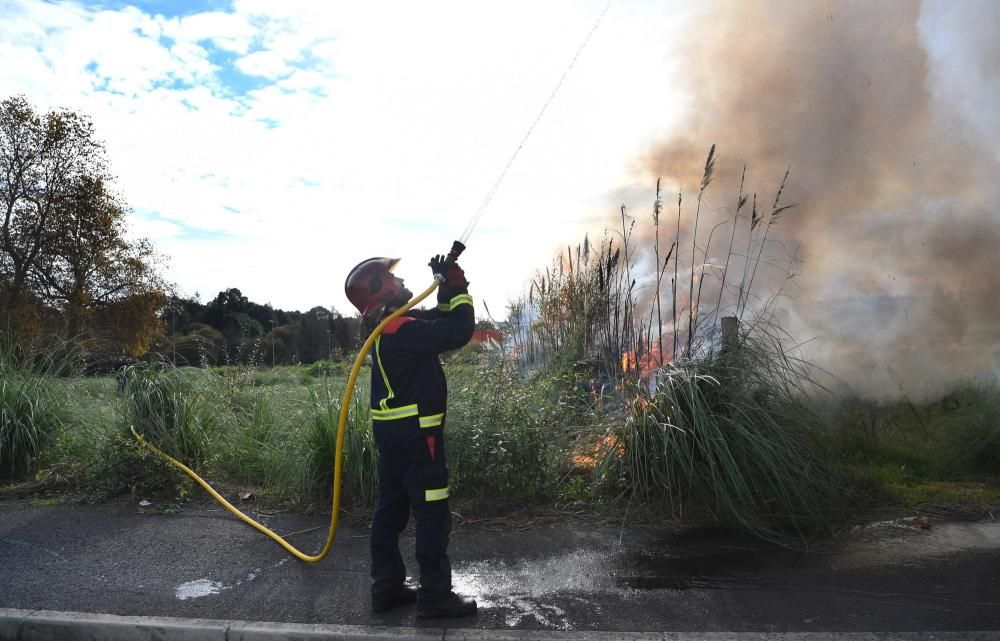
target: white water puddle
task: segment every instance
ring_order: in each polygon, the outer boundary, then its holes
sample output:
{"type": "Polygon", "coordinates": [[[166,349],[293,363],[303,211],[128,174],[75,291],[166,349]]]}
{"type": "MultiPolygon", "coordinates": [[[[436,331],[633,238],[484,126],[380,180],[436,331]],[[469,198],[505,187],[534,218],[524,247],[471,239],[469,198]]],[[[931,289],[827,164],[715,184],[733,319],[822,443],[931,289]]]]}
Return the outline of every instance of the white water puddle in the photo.
{"type": "Polygon", "coordinates": [[[452,582],[468,590],[464,593],[487,597],[516,593],[534,597],[546,596],[557,593],[609,593],[618,591],[614,577],[614,556],[606,551],[579,549],[569,553],[546,558],[523,561],[511,567],[503,563],[483,562],[469,563],[456,570],[452,582]]]}
{"type": "Polygon", "coordinates": [[[529,618],[548,628],[568,631],[572,628],[564,610],[556,606],[537,602],[532,599],[513,597],[506,599],[509,610],[504,616],[505,622],[508,627],[514,627],[520,625],[522,621],[529,618]]]}
{"type": "Polygon", "coordinates": [[[203,597],[219,593],[224,587],[221,583],[205,579],[198,579],[198,580],[187,582],[180,585],[175,589],[175,595],[178,600],[184,600],[203,597]]]}
{"type": "Polygon", "coordinates": [[[452,581],[456,592],[476,599],[481,609],[500,609],[507,626],[514,627],[526,620],[531,620],[549,629],[572,630],[571,621],[565,609],[543,601],[554,596],[587,603],[579,594],[604,594],[617,591],[610,567],[612,556],[607,552],[580,549],[566,554],[547,558],[521,562],[513,566],[502,563],[480,562],[467,564],[454,570],[452,581]]]}
{"type": "MultiPolygon", "coordinates": [[[[255,568],[244,577],[239,579],[229,586],[219,582],[204,578],[183,583],[175,588],[175,597],[179,600],[184,600],[214,595],[226,590],[234,589],[259,577],[265,570],[261,568],[255,568]]],[[[277,568],[288,562],[290,558],[285,558],[268,568],[268,570],[277,568]]]]}

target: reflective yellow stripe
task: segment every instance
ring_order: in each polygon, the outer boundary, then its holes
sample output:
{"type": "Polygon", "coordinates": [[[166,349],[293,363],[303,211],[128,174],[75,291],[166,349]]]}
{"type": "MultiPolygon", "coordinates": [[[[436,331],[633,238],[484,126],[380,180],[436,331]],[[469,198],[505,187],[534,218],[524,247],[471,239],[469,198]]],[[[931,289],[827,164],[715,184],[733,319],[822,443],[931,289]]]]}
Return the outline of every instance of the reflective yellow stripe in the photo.
{"type": "Polygon", "coordinates": [[[419,423],[421,428],[427,428],[439,426],[443,423],[444,413],[433,415],[419,417],[419,423]]]}
{"type": "Polygon", "coordinates": [[[444,487],[446,488],[427,490],[425,492],[425,501],[429,502],[433,501],[437,501],[447,499],[449,495],[448,487],[444,487]]]}
{"type": "Polygon", "coordinates": [[[382,409],[371,409],[371,419],[383,421],[393,420],[415,416],[419,413],[417,404],[403,406],[398,408],[382,409]]]}
{"type": "Polygon", "coordinates": [[[473,305],[473,300],[470,294],[461,294],[452,298],[449,303],[439,303],[437,307],[442,311],[453,311],[454,308],[462,304],[468,304],[473,305]]]}
{"type": "MultiPolygon", "coordinates": [[[[380,406],[382,410],[389,410],[387,402],[394,397],[394,393],[389,382],[388,377],[381,362],[380,353],[380,346],[381,335],[376,337],[375,346],[376,359],[383,381],[388,392],[388,395],[380,401],[380,406]]],[[[379,419],[383,421],[388,419],[379,419]]]]}

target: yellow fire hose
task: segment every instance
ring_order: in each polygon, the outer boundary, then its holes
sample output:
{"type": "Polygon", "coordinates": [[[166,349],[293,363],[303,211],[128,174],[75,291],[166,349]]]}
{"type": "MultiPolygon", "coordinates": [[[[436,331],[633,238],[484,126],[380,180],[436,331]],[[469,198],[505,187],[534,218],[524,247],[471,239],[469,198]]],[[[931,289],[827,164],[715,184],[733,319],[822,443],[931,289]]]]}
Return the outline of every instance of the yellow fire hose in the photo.
{"type": "Polygon", "coordinates": [[[305,562],[314,563],[321,561],[328,555],[333,545],[339,520],[343,458],[343,443],[350,404],[357,376],[364,359],[375,340],[390,321],[401,315],[423,300],[437,289],[443,277],[435,276],[435,282],[420,294],[391,314],[379,323],[363,345],[353,365],[346,387],[340,409],[335,452],[331,522],[327,540],[321,551],[315,555],[308,555],[298,550],[273,531],[240,511],[217,492],[193,470],[148,442],[131,426],[131,431],[141,444],[153,451],[187,474],[236,517],[269,537],[298,559],[305,562]]]}

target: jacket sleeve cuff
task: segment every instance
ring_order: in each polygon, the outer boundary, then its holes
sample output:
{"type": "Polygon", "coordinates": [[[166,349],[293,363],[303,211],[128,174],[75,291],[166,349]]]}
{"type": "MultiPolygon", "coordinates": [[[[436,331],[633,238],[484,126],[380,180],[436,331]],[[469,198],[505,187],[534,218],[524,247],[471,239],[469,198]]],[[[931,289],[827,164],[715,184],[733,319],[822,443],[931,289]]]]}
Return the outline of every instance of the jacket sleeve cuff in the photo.
{"type": "Polygon", "coordinates": [[[470,294],[464,292],[455,294],[445,302],[439,298],[438,310],[449,312],[462,305],[467,304],[473,307],[473,299],[470,294]]]}
{"type": "Polygon", "coordinates": [[[468,294],[468,287],[456,287],[445,284],[443,284],[438,288],[437,295],[438,304],[439,303],[449,304],[452,299],[457,296],[463,294],[468,294]]]}

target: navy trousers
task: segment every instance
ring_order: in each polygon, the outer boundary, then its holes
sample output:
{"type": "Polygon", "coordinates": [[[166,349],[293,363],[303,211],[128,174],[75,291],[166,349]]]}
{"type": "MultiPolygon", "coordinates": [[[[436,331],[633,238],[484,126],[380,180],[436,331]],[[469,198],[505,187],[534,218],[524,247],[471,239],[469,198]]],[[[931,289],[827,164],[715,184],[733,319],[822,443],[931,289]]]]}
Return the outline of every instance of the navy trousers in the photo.
{"type": "Polygon", "coordinates": [[[378,452],[379,493],[371,529],[371,570],[373,594],[387,594],[399,589],[404,583],[406,571],[399,549],[398,539],[408,522],[411,509],[415,520],[416,557],[419,565],[421,595],[445,594],[451,590],[451,567],[447,552],[451,523],[451,517],[447,498],[448,472],[444,448],[443,428],[421,429],[417,417],[392,421],[374,421],[374,431],[378,452]]]}

